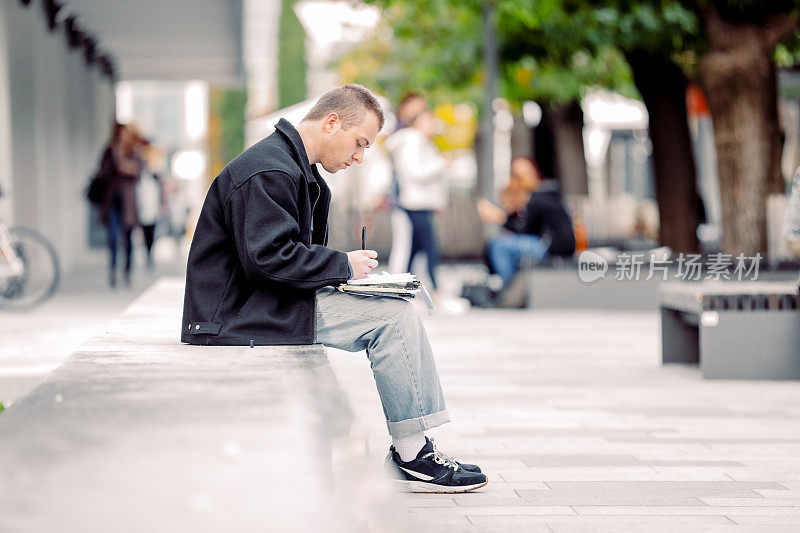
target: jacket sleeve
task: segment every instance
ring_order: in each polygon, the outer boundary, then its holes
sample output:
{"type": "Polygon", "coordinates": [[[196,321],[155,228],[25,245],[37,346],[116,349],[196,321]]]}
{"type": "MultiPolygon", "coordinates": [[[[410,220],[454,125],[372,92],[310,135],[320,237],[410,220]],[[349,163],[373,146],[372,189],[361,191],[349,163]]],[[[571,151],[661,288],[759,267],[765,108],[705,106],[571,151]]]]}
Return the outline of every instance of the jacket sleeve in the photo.
{"type": "Polygon", "coordinates": [[[328,285],[345,283],[349,276],[349,262],[345,253],[316,244],[307,245],[301,242],[300,233],[298,201],[298,186],[291,176],[279,171],[269,171],[254,176],[234,192],[228,205],[230,222],[234,232],[234,240],[247,278],[254,283],[277,284],[296,289],[316,289],[328,285]]]}
{"type": "Polygon", "coordinates": [[[526,217],[521,214],[519,212],[508,215],[506,222],[504,223],[502,227],[507,230],[518,234],[522,234],[526,233],[526,217]]]}

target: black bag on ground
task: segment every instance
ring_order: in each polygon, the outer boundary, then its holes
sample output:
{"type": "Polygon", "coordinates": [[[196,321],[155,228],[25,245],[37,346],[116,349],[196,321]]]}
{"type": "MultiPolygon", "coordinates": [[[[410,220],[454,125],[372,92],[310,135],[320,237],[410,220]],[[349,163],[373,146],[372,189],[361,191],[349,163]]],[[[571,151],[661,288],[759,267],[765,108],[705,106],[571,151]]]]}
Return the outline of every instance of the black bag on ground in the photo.
{"type": "Polygon", "coordinates": [[[497,296],[497,293],[493,291],[484,283],[465,283],[462,287],[460,297],[468,300],[472,307],[483,308],[490,308],[494,307],[494,303],[497,296]]]}

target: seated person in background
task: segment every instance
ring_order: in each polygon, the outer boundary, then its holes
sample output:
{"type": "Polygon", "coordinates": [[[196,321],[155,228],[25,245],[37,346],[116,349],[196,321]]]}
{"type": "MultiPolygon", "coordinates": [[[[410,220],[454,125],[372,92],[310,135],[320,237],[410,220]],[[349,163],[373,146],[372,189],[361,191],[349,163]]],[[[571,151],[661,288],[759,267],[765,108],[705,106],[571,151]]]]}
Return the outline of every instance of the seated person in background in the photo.
{"type": "Polygon", "coordinates": [[[489,240],[488,247],[489,260],[494,271],[501,276],[505,287],[519,269],[522,258],[538,263],[546,257],[555,255],[569,257],[575,252],[575,238],[570,217],[564,206],[556,185],[552,180],[542,181],[540,173],[534,162],[526,157],[517,157],[512,162],[509,183],[501,194],[502,209],[481,198],[478,203],[478,212],[483,222],[502,224],[504,230],[496,237],[489,240]]]}

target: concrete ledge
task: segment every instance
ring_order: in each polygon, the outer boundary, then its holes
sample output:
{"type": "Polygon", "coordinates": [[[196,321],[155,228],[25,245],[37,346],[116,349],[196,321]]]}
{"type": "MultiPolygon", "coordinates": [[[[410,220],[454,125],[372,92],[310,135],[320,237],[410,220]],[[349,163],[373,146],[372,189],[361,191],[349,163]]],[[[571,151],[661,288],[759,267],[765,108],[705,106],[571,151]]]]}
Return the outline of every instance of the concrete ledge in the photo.
{"type": "Polygon", "coordinates": [[[535,267],[524,270],[522,276],[518,276],[513,280],[518,286],[509,286],[509,298],[513,302],[506,307],[526,307],[534,309],[559,309],[617,311],[651,311],[657,308],[659,280],[616,280],[612,271],[603,278],[587,283],[580,280],[576,266],[569,264],[562,268],[535,267]]]}
{"type": "Polygon", "coordinates": [[[161,280],[134,303],[98,337],[92,339],[29,394],[0,416],[0,531],[53,531],[58,530],[87,531],[221,531],[310,530],[324,523],[326,530],[352,530],[352,518],[334,495],[331,455],[337,441],[351,442],[352,413],[321,346],[269,347],[199,347],[178,344],[183,286],[182,279],[161,280]]]}

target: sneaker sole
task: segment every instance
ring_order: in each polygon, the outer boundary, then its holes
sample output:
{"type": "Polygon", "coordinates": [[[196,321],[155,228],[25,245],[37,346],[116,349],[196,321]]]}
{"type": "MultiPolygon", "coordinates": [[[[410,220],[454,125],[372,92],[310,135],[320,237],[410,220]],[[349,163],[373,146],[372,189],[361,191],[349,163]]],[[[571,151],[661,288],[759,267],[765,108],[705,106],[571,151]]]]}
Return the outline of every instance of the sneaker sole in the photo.
{"type": "Polygon", "coordinates": [[[462,493],[471,491],[485,486],[488,482],[488,480],[478,484],[459,486],[450,486],[438,485],[426,482],[420,481],[394,480],[404,488],[406,492],[415,493],[424,493],[445,494],[462,493]]]}

